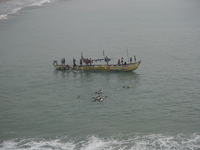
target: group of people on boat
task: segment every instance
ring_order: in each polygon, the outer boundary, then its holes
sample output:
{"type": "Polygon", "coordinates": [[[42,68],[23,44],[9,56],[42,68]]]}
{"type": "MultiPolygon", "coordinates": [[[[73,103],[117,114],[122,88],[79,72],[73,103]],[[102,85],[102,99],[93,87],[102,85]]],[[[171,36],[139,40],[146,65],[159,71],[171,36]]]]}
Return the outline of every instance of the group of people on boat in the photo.
{"type": "MultiPolygon", "coordinates": [[[[127,65],[127,64],[126,60],[124,63],[124,58],[122,56],[121,61],[119,58],[117,64],[119,66],[123,65],[127,65]]],[[[136,56],[134,54],[134,60],[136,63],[136,56]]],[[[132,57],[130,57],[130,65],[132,62],[132,57]]]]}
{"type": "Polygon", "coordinates": [[[84,61],[85,65],[90,65],[94,62],[93,61],[90,57],[90,59],[87,58],[87,59],[82,58],[84,59],[80,59],[80,64],[81,66],[84,61]]]}
{"type": "Polygon", "coordinates": [[[90,66],[93,62],[94,61],[90,58],[91,59],[86,58],[88,59],[83,58],[83,53],[81,53],[80,64],[80,66],[82,66],[84,62],[86,66],[87,65],[90,64],[90,66]]]}
{"type": "MultiPolygon", "coordinates": [[[[134,54],[134,60],[136,63],[136,56],[134,54]]],[[[130,57],[130,63],[132,63],[132,57],[130,57]]]]}
{"type": "MultiPolygon", "coordinates": [[[[95,61],[95,62],[104,60],[107,64],[108,66],[109,64],[109,60],[110,62],[111,58],[109,58],[105,55],[104,54],[104,59],[97,59],[93,60],[90,58],[91,59],[85,58],[84,58],[82,53],[81,52],[80,65],[80,66],[84,65],[82,64],[85,63],[85,65],[89,65],[91,66],[94,61],[95,61]]],[[[124,57],[120,58],[122,59],[118,59],[117,65],[119,66],[123,65],[127,65],[127,63],[128,62],[124,61],[124,57]]],[[[73,67],[74,67],[78,66],[76,64],[76,60],[77,59],[73,58],[73,67]]],[[[61,63],[64,67],[65,65],[65,58],[62,58],[61,61],[61,63]]],[[[130,64],[132,63],[133,59],[131,56],[130,59],[130,64]]],[[[67,63],[66,68],[67,69],[71,68],[70,67],[67,63]]],[[[133,56],[134,58],[134,62],[136,62],[136,57],[135,55],[133,56]]],[[[54,61],[54,65],[57,65],[57,61],[54,61]]]]}

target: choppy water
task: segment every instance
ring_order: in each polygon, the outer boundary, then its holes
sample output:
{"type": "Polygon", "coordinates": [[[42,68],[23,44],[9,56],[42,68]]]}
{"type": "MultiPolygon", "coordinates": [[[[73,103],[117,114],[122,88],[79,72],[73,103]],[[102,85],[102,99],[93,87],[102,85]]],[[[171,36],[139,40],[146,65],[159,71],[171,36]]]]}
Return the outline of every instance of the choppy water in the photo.
{"type": "Polygon", "coordinates": [[[28,1],[24,2],[20,1],[8,1],[0,2],[0,107],[0,149],[56,149],[85,150],[108,149],[112,150],[119,149],[130,149],[149,150],[166,149],[195,150],[200,149],[200,79],[199,75],[200,57],[200,32],[199,1],[171,0],[129,0],[125,1],[119,0],[86,0],[28,1]],[[72,64],[72,58],[79,59],[82,51],[87,58],[102,58],[103,49],[115,64],[119,58],[124,57],[127,61],[126,45],[130,56],[136,55],[138,60],[143,60],[137,71],[127,73],[81,72],[55,71],[52,65],[54,59],[60,61],[64,56],[67,64],[72,64]],[[103,95],[108,97],[102,102],[93,102],[93,98],[99,89],[103,89],[103,95]],[[130,84],[133,88],[122,88],[130,84]]]}

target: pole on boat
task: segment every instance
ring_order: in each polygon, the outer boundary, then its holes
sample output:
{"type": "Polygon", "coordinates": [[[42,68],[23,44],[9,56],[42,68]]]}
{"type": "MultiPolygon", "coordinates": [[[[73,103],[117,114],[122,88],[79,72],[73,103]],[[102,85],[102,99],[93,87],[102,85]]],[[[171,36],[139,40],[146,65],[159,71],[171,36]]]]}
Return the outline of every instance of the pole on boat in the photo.
{"type": "Polygon", "coordinates": [[[126,45],[126,50],[128,59],[128,63],[130,63],[129,58],[129,56],[127,47],[126,45]]]}

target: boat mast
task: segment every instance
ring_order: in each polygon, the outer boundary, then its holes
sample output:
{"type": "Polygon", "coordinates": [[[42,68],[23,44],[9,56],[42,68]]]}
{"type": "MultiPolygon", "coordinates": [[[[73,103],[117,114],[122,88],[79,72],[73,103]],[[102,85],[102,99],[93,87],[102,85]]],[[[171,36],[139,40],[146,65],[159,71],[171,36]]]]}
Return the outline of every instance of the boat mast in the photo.
{"type": "Polygon", "coordinates": [[[128,59],[128,63],[130,63],[129,58],[129,56],[127,47],[126,45],[126,50],[128,59]]]}

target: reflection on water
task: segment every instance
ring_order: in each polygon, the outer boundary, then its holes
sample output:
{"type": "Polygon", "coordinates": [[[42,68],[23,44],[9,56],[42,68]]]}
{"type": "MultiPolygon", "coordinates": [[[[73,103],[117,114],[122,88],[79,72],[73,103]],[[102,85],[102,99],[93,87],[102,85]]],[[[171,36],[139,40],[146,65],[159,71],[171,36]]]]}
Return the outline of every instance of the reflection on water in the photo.
{"type": "Polygon", "coordinates": [[[79,82],[82,84],[90,85],[89,84],[97,86],[104,85],[105,87],[105,85],[109,86],[114,85],[121,88],[121,87],[126,86],[124,87],[130,86],[134,88],[136,88],[139,84],[140,86],[140,74],[139,74],[136,72],[99,72],[81,71],[71,71],[59,70],[55,70],[54,72],[54,76],[58,78],[61,77],[66,79],[69,81],[73,80],[75,82],[79,82]]]}
{"type": "Polygon", "coordinates": [[[84,71],[76,71],[60,70],[54,70],[54,75],[58,75],[59,74],[65,77],[65,76],[71,74],[72,76],[72,74],[76,76],[76,75],[80,75],[81,77],[85,76],[85,77],[100,76],[98,75],[104,76],[110,78],[108,77],[113,77],[113,76],[117,77],[121,80],[134,78],[136,80],[140,75],[138,73],[134,72],[100,72],[84,71]]]}

